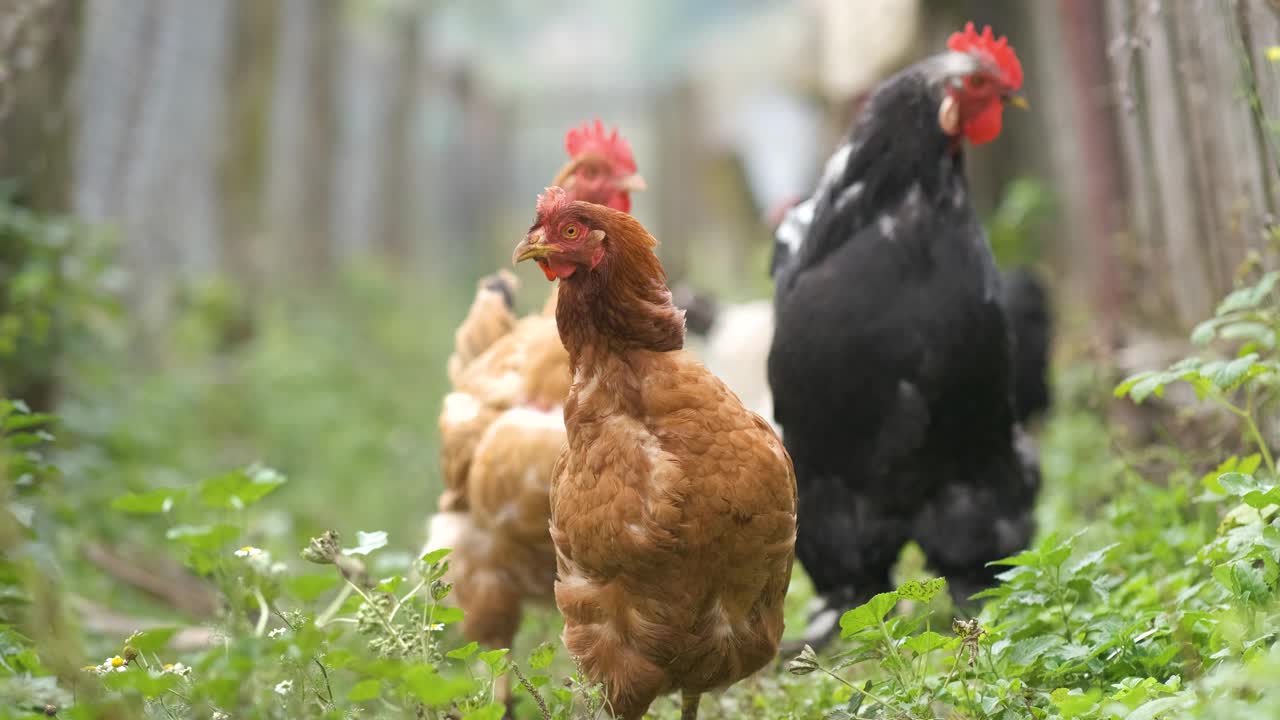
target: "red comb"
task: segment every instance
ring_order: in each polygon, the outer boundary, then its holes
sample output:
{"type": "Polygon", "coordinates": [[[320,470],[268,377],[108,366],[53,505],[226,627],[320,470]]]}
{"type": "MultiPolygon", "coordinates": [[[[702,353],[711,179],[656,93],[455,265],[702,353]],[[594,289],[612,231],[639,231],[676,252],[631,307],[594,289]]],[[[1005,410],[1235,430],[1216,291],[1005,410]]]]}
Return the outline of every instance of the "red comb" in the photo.
{"type": "Polygon", "coordinates": [[[538,196],[536,208],[536,212],[539,222],[561,210],[568,202],[565,191],[558,186],[546,187],[544,192],[538,196]]]}
{"type": "Polygon", "coordinates": [[[629,144],[624,138],[620,137],[616,128],[612,132],[607,134],[601,121],[597,118],[593,124],[585,123],[582,127],[569,130],[565,138],[566,150],[571,157],[576,157],[585,152],[596,152],[603,155],[622,172],[631,173],[636,172],[636,164],[629,144]]]}
{"type": "Polygon", "coordinates": [[[1007,37],[1003,36],[996,39],[990,26],[985,26],[981,34],[977,33],[973,22],[967,22],[963,32],[953,33],[946,44],[952,51],[984,54],[992,60],[1002,73],[1005,84],[1012,90],[1020,89],[1023,81],[1023,74],[1020,62],[1012,46],[1008,44],[1007,37]]]}

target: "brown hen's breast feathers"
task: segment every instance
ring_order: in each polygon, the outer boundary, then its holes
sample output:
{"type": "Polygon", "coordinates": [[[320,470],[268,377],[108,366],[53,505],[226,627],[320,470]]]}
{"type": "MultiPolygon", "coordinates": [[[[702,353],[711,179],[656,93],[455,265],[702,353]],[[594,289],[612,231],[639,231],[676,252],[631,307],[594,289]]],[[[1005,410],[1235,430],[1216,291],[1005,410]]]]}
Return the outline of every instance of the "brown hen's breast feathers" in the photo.
{"type": "Polygon", "coordinates": [[[565,643],[591,677],[606,678],[616,701],[625,705],[676,687],[695,692],[726,686],[763,667],[775,655],[782,630],[782,602],[789,582],[795,533],[795,483],[791,464],[779,440],[763,419],[746,410],[727,387],[686,354],[636,351],[623,357],[606,355],[592,366],[580,368],[565,408],[569,447],[557,466],[553,483],[552,527],[560,568],[555,598],[566,618],[565,643]]]}

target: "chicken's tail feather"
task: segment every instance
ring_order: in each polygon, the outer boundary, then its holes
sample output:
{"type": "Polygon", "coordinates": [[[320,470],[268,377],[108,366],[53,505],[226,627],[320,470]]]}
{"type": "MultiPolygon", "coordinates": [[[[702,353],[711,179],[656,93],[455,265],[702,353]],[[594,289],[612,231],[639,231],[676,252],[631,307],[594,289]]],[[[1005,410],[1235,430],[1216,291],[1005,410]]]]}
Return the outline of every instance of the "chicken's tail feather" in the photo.
{"type": "Polygon", "coordinates": [[[1013,344],[1014,393],[1015,414],[1019,422],[1024,423],[1048,410],[1051,400],[1048,375],[1053,321],[1049,293],[1044,283],[1032,269],[1023,267],[1005,273],[1003,287],[1003,304],[1009,321],[1013,344]]]}

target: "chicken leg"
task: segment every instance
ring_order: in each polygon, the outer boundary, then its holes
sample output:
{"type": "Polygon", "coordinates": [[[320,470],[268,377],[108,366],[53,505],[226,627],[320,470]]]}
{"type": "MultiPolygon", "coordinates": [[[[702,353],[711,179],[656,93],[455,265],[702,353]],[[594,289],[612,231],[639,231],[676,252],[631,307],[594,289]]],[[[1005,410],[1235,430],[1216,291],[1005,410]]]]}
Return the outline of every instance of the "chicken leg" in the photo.
{"type": "Polygon", "coordinates": [[[701,694],[696,693],[682,692],[682,701],[681,720],[696,720],[701,694]]]}

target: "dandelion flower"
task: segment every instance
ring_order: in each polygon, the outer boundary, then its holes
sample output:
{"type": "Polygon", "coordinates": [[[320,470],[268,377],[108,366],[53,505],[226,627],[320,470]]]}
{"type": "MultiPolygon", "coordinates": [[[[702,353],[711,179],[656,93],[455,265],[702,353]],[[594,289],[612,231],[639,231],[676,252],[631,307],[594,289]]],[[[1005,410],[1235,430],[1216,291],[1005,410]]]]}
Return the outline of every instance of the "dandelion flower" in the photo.
{"type": "Polygon", "coordinates": [[[293,684],[293,680],[283,680],[274,687],[274,692],[279,695],[286,696],[291,692],[293,684]]]}
{"type": "Polygon", "coordinates": [[[275,639],[283,636],[286,632],[286,628],[281,627],[271,630],[267,633],[269,638],[275,639]]]}
{"type": "Polygon", "coordinates": [[[249,546],[245,546],[235,551],[235,556],[245,558],[254,558],[260,556],[263,552],[260,548],[249,546]]]}

